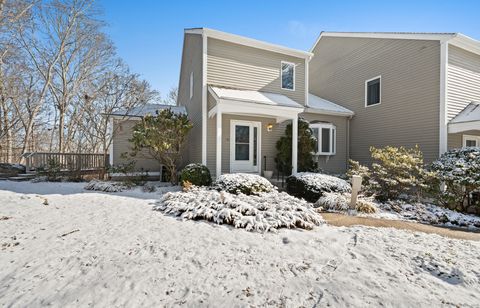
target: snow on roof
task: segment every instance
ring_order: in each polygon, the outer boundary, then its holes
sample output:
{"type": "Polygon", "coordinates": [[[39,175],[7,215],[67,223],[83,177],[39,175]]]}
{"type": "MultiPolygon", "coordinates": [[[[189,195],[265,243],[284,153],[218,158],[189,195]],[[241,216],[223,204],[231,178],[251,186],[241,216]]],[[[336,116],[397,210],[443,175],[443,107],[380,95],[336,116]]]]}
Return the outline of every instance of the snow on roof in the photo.
{"type": "Polygon", "coordinates": [[[478,102],[472,102],[468,105],[451,120],[450,123],[459,123],[476,121],[480,121],[480,103],[478,102]]]}
{"type": "Polygon", "coordinates": [[[234,89],[211,86],[208,88],[220,99],[228,99],[247,102],[256,103],[275,106],[283,106],[288,107],[303,108],[303,106],[291,99],[284,95],[280,94],[259,91],[247,90],[234,89]]]}
{"type": "Polygon", "coordinates": [[[148,114],[155,115],[158,111],[166,109],[171,109],[173,112],[187,114],[187,112],[184,106],[177,106],[161,104],[148,104],[141,106],[132,108],[128,110],[126,109],[119,110],[112,113],[109,115],[119,116],[142,117],[148,114]]]}
{"type": "Polygon", "coordinates": [[[308,104],[307,111],[313,112],[330,114],[335,115],[341,115],[350,116],[354,115],[354,112],[348,109],[337,104],[309,93],[308,104]]]}

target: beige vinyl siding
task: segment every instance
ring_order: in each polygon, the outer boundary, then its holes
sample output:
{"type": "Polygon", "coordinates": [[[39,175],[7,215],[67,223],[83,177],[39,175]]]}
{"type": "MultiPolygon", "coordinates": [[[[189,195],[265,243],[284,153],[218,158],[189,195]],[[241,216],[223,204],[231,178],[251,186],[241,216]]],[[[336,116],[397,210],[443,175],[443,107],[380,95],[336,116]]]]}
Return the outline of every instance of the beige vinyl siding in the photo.
{"type": "Polygon", "coordinates": [[[201,35],[193,34],[185,34],[180,75],[178,97],[178,104],[186,107],[188,115],[193,124],[193,128],[189,134],[186,146],[184,158],[185,163],[202,163],[202,67],[203,57],[202,48],[203,40],[201,35]],[[190,75],[192,71],[194,75],[194,93],[192,98],[190,98],[190,75]]]}
{"type": "Polygon", "coordinates": [[[459,148],[463,147],[463,135],[469,135],[476,136],[480,136],[480,130],[476,130],[478,131],[469,131],[461,133],[449,134],[448,137],[448,149],[459,148]]]}
{"type": "MultiPolygon", "coordinates": [[[[127,162],[130,158],[125,159],[121,157],[123,153],[132,153],[132,145],[129,141],[132,137],[132,127],[140,120],[114,120],[113,130],[114,134],[112,146],[113,148],[113,164],[118,165],[127,162]]],[[[136,162],[135,166],[135,170],[138,171],[142,170],[154,172],[160,172],[160,164],[156,160],[151,158],[149,154],[148,150],[143,150],[133,158],[136,162]]]]}
{"type": "Polygon", "coordinates": [[[309,122],[318,121],[330,123],[334,124],[336,127],[336,154],[329,156],[318,156],[318,166],[320,169],[329,173],[341,173],[345,172],[347,168],[348,158],[348,153],[347,149],[348,145],[347,132],[347,125],[348,119],[344,117],[325,115],[316,114],[312,113],[304,113],[300,115],[300,116],[309,122]]]}
{"type": "Polygon", "coordinates": [[[480,102],[480,55],[472,53],[454,46],[449,46],[449,53],[447,76],[447,108],[448,120],[450,120],[454,117],[468,105],[472,101],[480,102]]]}
{"type": "Polygon", "coordinates": [[[215,39],[209,38],[207,44],[208,48],[207,67],[207,83],[213,85],[243,89],[270,92],[283,94],[301,104],[304,104],[305,98],[305,60],[302,58],[298,58],[256,48],[241,45],[215,39]],[[295,91],[281,89],[280,73],[282,61],[291,62],[296,64],[295,73],[295,91]]]}
{"type": "Polygon", "coordinates": [[[323,37],[314,49],[314,56],[309,65],[310,70],[309,81],[310,92],[316,95],[339,104],[355,112],[350,128],[350,157],[363,163],[371,163],[369,146],[383,147],[388,145],[412,147],[418,144],[423,152],[427,161],[435,160],[439,151],[440,46],[438,41],[323,37]],[[365,81],[381,74],[381,104],[365,108],[365,81]]]}

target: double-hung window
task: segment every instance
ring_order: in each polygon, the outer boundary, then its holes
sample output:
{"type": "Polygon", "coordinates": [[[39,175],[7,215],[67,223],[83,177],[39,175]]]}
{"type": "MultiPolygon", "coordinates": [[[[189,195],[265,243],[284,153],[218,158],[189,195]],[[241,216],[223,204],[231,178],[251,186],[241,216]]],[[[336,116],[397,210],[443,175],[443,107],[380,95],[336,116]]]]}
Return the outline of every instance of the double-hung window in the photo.
{"type": "Polygon", "coordinates": [[[381,76],[380,76],[370,79],[365,82],[365,106],[367,107],[380,104],[381,102],[381,76]]]}
{"type": "Polygon", "coordinates": [[[316,151],[315,155],[335,155],[336,151],[336,128],[334,124],[328,123],[316,123],[314,124],[310,124],[311,129],[314,137],[316,141],[315,147],[316,151]]]}
{"type": "Polygon", "coordinates": [[[281,88],[283,89],[295,91],[295,64],[293,63],[286,62],[282,61],[281,64],[281,88]]]}

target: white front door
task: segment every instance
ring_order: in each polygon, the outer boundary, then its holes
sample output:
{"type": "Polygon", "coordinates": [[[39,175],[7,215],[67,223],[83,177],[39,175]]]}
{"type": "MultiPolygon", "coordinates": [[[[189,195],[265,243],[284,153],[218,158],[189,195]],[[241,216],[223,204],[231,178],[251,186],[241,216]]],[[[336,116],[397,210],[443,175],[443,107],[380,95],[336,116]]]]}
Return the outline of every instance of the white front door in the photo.
{"type": "Polygon", "coordinates": [[[230,172],[259,172],[260,158],[260,141],[261,131],[260,133],[261,126],[260,122],[247,121],[231,120],[230,131],[230,172]]]}

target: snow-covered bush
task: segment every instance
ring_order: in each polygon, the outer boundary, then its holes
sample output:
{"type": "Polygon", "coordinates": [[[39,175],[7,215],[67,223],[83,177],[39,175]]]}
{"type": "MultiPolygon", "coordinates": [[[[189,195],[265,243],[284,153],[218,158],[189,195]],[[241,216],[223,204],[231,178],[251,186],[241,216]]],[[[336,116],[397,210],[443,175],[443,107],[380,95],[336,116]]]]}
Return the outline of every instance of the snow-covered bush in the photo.
{"type": "Polygon", "coordinates": [[[229,193],[238,194],[240,193],[248,195],[253,195],[258,194],[264,192],[271,192],[277,189],[266,178],[254,174],[236,173],[233,174],[224,174],[219,177],[214,184],[214,186],[217,190],[221,190],[229,192],[229,193]]]}
{"type": "Polygon", "coordinates": [[[418,146],[410,149],[402,147],[394,147],[389,146],[380,149],[373,147],[370,148],[371,156],[373,160],[370,184],[375,190],[377,200],[383,200],[396,199],[402,194],[412,195],[413,194],[418,194],[427,189],[431,182],[433,175],[426,171],[424,167],[423,155],[418,146]]]}
{"type": "Polygon", "coordinates": [[[436,161],[431,165],[431,169],[437,173],[438,179],[446,184],[446,191],[440,194],[441,202],[451,208],[462,211],[466,211],[469,207],[478,205],[478,200],[471,200],[472,192],[480,190],[480,148],[476,147],[467,147],[469,148],[454,149],[445,153],[436,161]]]}
{"type": "Polygon", "coordinates": [[[377,212],[378,210],[375,204],[374,203],[364,199],[359,198],[357,201],[356,206],[356,210],[359,212],[368,214],[372,214],[377,212]]]}
{"type": "Polygon", "coordinates": [[[345,180],[329,175],[318,173],[298,173],[288,177],[286,180],[286,189],[288,193],[299,198],[302,198],[310,202],[316,202],[324,193],[331,192],[343,193],[351,191],[351,187],[345,180]]]}
{"type": "Polygon", "coordinates": [[[346,211],[349,209],[349,205],[350,197],[345,194],[333,193],[329,192],[325,192],[317,201],[314,206],[326,211],[346,211]]]}
{"type": "MultiPolygon", "coordinates": [[[[344,212],[349,210],[350,206],[351,195],[348,193],[330,193],[326,192],[321,196],[315,204],[316,207],[319,207],[326,211],[337,211],[344,212]]],[[[360,212],[365,213],[376,213],[377,209],[374,203],[367,200],[362,197],[358,197],[355,209],[360,212]]]]}
{"type": "Polygon", "coordinates": [[[96,180],[94,179],[85,185],[84,189],[87,190],[97,191],[112,192],[120,192],[129,188],[120,182],[109,182],[96,180]]]}
{"type": "Polygon", "coordinates": [[[181,184],[188,181],[190,183],[196,186],[208,186],[212,184],[212,180],[211,175],[209,170],[206,166],[197,163],[193,163],[188,165],[181,171],[179,180],[181,184]]]}
{"type": "Polygon", "coordinates": [[[256,195],[232,194],[225,191],[218,191],[201,187],[193,187],[185,192],[171,192],[164,195],[154,209],[170,215],[178,216],[184,219],[197,220],[201,219],[220,224],[227,224],[239,228],[244,228],[249,231],[273,231],[280,228],[297,228],[310,229],[324,222],[320,214],[308,203],[286,194],[275,191],[256,195]]]}

